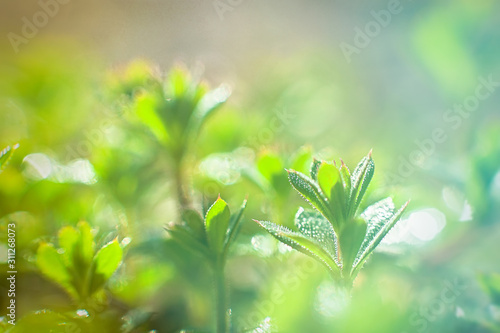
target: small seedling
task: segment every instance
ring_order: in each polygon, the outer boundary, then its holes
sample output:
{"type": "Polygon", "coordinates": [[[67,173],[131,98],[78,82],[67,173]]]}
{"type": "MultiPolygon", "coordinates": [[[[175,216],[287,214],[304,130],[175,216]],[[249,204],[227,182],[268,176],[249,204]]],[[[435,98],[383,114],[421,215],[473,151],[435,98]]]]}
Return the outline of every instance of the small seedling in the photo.
{"type": "Polygon", "coordinates": [[[396,211],[391,198],[384,199],[370,206],[362,213],[358,215],[358,210],[364,195],[374,174],[374,163],[370,152],[357,166],[352,174],[346,165],[342,162],[340,167],[325,161],[314,160],[310,171],[311,177],[293,170],[288,170],[288,177],[291,184],[316,211],[308,211],[301,207],[295,217],[295,222],[298,232],[292,231],[285,227],[266,221],[256,221],[272,235],[280,241],[305,254],[318,260],[328,267],[335,279],[341,282],[343,286],[350,288],[359,271],[367,259],[386,235],[400,218],[408,203],[396,211]]]}
{"type": "Polygon", "coordinates": [[[80,306],[84,306],[92,296],[99,292],[121,263],[123,254],[121,246],[116,239],[108,243],[96,251],[95,247],[94,238],[90,225],[86,222],[79,222],[76,228],[69,226],[61,228],[58,235],[59,249],[56,249],[53,244],[47,243],[42,243],[39,247],[37,253],[36,263],[42,274],[59,284],[80,306]]]}
{"type": "Polygon", "coordinates": [[[175,223],[170,224],[165,228],[171,237],[185,247],[207,260],[214,272],[216,303],[216,333],[227,333],[230,326],[230,320],[224,271],[229,249],[234,240],[239,229],[243,213],[246,206],[246,199],[243,203],[239,211],[235,214],[231,214],[229,207],[225,201],[219,197],[208,210],[204,218],[195,210],[188,209],[183,211],[181,224],[175,223]]]}
{"type": "Polygon", "coordinates": [[[177,194],[179,202],[182,207],[188,206],[189,200],[184,186],[183,161],[192,143],[198,136],[203,125],[212,113],[223,105],[231,93],[229,86],[223,85],[211,90],[205,82],[201,82],[186,70],[179,66],[175,68],[168,74],[166,79],[153,75],[153,70],[145,64],[131,64],[123,77],[114,78],[115,82],[111,85],[114,89],[131,98],[131,112],[127,114],[132,121],[140,123],[148,128],[163,147],[171,159],[177,188],[177,194]]]}

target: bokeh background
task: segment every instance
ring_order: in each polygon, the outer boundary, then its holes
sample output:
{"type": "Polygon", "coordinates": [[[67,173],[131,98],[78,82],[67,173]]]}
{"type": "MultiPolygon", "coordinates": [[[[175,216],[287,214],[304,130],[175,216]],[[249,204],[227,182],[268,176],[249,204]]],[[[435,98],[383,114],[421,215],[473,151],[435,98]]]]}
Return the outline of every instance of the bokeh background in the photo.
{"type": "MultiPolygon", "coordinates": [[[[162,226],[178,217],[171,163],[147,129],[129,123],[120,100],[109,85],[132,62],[143,61],[162,74],[179,64],[204,77],[213,88],[225,82],[233,91],[227,103],[208,120],[187,157],[185,169],[192,196],[200,207],[220,195],[235,209],[248,196],[244,223],[228,267],[234,332],[500,332],[500,266],[498,261],[500,229],[500,60],[500,2],[492,0],[466,1],[260,1],[256,0],[184,1],[138,0],[106,1],[3,1],[0,5],[0,147],[21,144],[10,163],[0,176],[0,316],[6,307],[6,227],[9,221],[17,223],[18,289],[18,321],[37,310],[71,311],[73,304],[59,287],[41,275],[34,264],[37,246],[43,241],[54,241],[59,228],[85,220],[98,230],[102,240],[118,237],[129,242],[123,263],[106,288],[111,300],[106,318],[99,321],[103,332],[177,332],[184,329],[207,333],[214,322],[210,273],[201,261],[170,240],[162,226]],[[301,200],[288,184],[284,167],[307,171],[311,158],[342,159],[352,168],[372,148],[377,170],[366,204],[391,194],[398,205],[411,198],[407,213],[361,272],[349,301],[337,295],[325,269],[281,245],[256,226],[251,219],[271,220],[291,227],[301,200]],[[123,322],[137,322],[137,328],[121,328],[123,322]],[[274,170],[261,166],[271,159],[274,170]]],[[[3,316],[0,332],[9,328],[3,316]]]]}

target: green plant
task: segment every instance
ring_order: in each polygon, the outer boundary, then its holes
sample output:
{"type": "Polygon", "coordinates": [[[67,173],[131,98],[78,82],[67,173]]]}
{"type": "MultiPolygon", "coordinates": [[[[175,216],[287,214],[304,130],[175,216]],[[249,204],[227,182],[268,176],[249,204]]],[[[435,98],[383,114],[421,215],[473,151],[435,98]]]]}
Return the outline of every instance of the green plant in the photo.
{"type": "Polygon", "coordinates": [[[340,167],[325,161],[314,160],[311,169],[311,178],[294,170],[288,170],[288,177],[291,184],[316,211],[307,211],[301,207],[295,217],[295,224],[299,232],[292,231],[287,228],[268,221],[256,221],[272,235],[280,241],[305,254],[318,260],[328,267],[333,277],[345,286],[350,288],[359,271],[369,256],[399,219],[407,206],[408,202],[396,212],[391,198],[384,199],[370,206],[362,214],[357,213],[364,195],[374,174],[374,163],[370,153],[363,158],[351,175],[347,166],[342,162],[340,167]]]}
{"type": "Polygon", "coordinates": [[[79,222],[76,228],[69,226],[64,227],[60,229],[58,235],[59,249],[56,249],[52,243],[44,243],[40,244],[37,253],[36,263],[42,274],[60,285],[74,300],[80,306],[85,306],[91,297],[98,293],[116,270],[122,261],[123,250],[116,239],[108,243],[96,250],[94,240],[94,235],[90,226],[87,222],[79,222]]]}
{"type": "Polygon", "coordinates": [[[204,218],[196,211],[191,209],[184,210],[182,216],[182,223],[172,223],[167,226],[166,229],[172,238],[191,251],[204,258],[208,262],[214,273],[216,306],[216,333],[227,333],[230,326],[230,318],[228,309],[228,300],[225,276],[225,267],[230,246],[234,241],[239,228],[243,213],[246,206],[246,199],[236,214],[231,214],[229,207],[225,201],[219,197],[207,211],[204,218]]]}
{"type": "Polygon", "coordinates": [[[184,159],[191,145],[198,135],[204,123],[212,113],[225,103],[231,92],[227,85],[222,85],[215,89],[210,90],[207,84],[192,75],[182,67],[178,66],[171,70],[165,80],[153,74],[152,68],[143,62],[132,63],[121,77],[114,78],[110,85],[113,90],[130,98],[131,111],[128,115],[132,121],[146,126],[153,134],[158,142],[164,147],[167,154],[171,159],[174,179],[176,183],[176,191],[179,203],[183,208],[190,204],[185,187],[184,172],[184,159]]]}

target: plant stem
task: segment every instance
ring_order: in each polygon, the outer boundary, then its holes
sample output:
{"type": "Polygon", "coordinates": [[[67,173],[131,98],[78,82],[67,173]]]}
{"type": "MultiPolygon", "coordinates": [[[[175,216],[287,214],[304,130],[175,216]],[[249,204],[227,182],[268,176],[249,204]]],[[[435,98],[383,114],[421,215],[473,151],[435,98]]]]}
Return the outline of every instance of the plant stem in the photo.
{"type": "Polygon", "coordinates": [[[215,278],[216,317],[216,333],[227,333],[229,326],[229,317],[228,312],[226,283],[225,279],[224,266],[223,262],[216,263],[214,268],[215,278]]]}
{"type": "Polygon", "coordinates": [[[184,190],[184,177],[182,167],[182,158],[178,158],[175,164],[175,171],[174,169],[175,175],[175,183],[178,202],[181,209],[189,205],[189,201],[186,194],[184,190]]]}

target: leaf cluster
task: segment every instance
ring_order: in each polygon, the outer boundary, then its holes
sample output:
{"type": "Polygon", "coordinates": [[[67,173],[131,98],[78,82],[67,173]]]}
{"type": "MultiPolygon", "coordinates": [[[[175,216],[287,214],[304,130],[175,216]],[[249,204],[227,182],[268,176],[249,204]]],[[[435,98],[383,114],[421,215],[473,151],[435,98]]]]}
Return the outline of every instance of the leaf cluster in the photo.
{"type": "Polygon", "coordinates": [[[399,219],[406,207],[407,203],[396,212],[391,198],[384,199],[370,206],[362,213],[358,214],[360,205],[374,174],[374,163],[370,153],[362,159],[352,173],[342,161],[340,168],[333,163],[314,159],[309,176],[294,170],[288,170],[288,178],[293,188],[313,207],[315,211],[307,211],[301,207],[295,217],[295,222],[298,232],[268,221],[256,221],[272,235],[280,241],[305,254],[318,260],[328,267],[334,278],[341,280],[347,284],[351,284],[366,260],[399,219]]]}
{"type": "Polygon", "coordinates": [[[67,226],[60,229],[58,235],[59,249],[50,243],[43,243],[38,247],[36,263],[43,275],[56,282],[66,290],[76,301],[83,302],[100,290],[116,270],[122,261],[123,251],[116,238],[100,248],[96,249],[94,238],[90,225],[86,222],[78,222],[77,227],[67,226]]]}
{"type": "Polygon", "coordinates": [[[109,84],[115,91],[122,95],[128,96],[131,112],[130,116],[137,122],[147,127],[174,158],[181,159],[193,139],[197,137],[202,126],[209,116],[223,104],[231,94],[230,87],[223,85],[211,90],[206,83],[201,81],[181,66],[174,67],[164,79],[155,74],[151,67],[142,61],[130,65],[121,76],[117,75],[113,77],[113,81],[109,84]]]}
{"type": "Polygon", "coordinates": [[[242,218],[246,205],[246,199],[242,204],[239,210],[235,214],[231,214],[230,209],[226,202],[219,197],[207,211],[204,218],[198,211],[191,209],[185,209],[182,213],[181,223],[172,223],[166,226],[167,231],[171,237],[185,247],[199,255],[206,258],[210,262],[214,264],[224,265],[225,260],[229,249],[234,240],[239,229],[242,218]]]}

